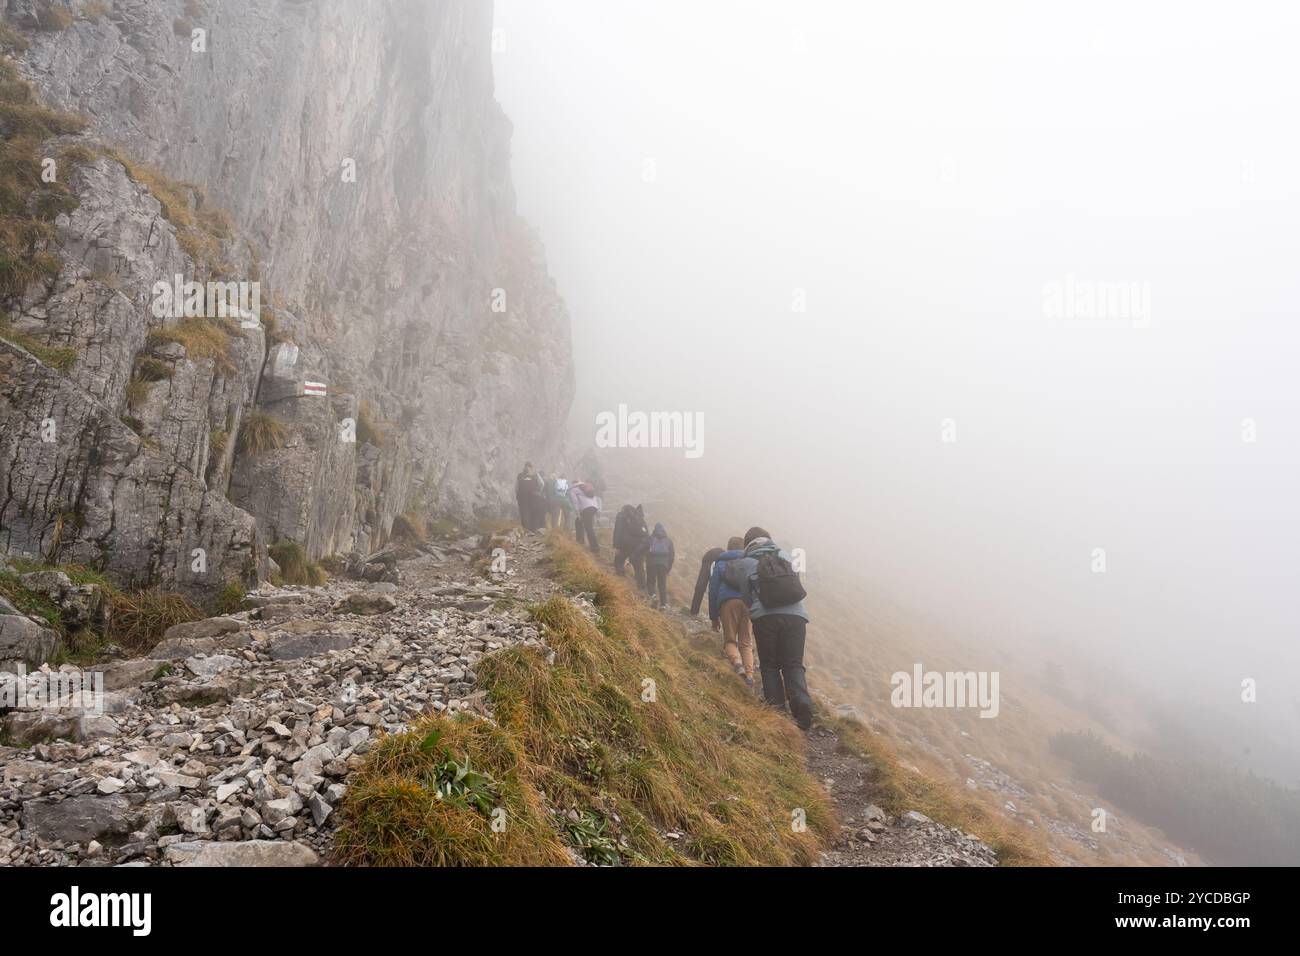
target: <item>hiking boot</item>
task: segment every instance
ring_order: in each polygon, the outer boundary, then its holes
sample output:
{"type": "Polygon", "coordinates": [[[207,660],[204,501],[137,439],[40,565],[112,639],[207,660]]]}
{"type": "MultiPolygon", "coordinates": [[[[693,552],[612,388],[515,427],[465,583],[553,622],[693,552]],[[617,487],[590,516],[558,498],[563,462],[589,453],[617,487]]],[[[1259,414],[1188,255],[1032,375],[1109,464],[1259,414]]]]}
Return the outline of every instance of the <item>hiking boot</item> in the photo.
{"type": "MultiPolygon", "coordinates": [[[[733,665],[733,669],[735,673],[739,676],[745,677],[746,675],[745,669],[743,664],[737,663],[733,665]]],[[[750,682],[752,683],[752,678],[750,678],[750,682]]]]}
{"type": "Polygon", "coordinates": [[[745,683],[750,689],[754,689],[757,686],[753,677],[748,675],[744,675],[743,679],[745,683]]]}

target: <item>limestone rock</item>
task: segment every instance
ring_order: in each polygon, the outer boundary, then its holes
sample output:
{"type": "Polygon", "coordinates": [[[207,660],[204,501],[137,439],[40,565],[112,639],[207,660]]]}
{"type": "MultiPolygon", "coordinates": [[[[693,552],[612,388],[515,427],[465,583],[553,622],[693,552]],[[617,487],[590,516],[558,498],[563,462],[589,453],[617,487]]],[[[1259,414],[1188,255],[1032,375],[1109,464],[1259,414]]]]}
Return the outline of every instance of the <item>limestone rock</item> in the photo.
{"type": "Polygon", "coordinates": [[[225,867],[303,867],[318,866],[321,860],[315,851],[301,843],[282,841],[251,840],[243,842],[185,842],[173,844],[164,852],[164,859],[176,866],[225,867]]]}

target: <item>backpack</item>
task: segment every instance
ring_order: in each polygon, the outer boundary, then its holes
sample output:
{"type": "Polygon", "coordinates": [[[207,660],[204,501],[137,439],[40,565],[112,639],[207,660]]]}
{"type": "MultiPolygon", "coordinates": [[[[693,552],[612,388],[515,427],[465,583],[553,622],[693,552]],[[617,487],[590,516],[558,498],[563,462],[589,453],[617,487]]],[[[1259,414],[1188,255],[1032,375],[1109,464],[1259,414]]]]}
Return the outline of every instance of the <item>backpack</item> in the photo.
{"type": "Polygon", "coordinates": [[[670,553],[671,547],[671,542],[666,536],[664,537],[652,537],[650,542],[649,553],[652,557],[667,559],[670,553]]]}
{"type": "Polygon", "coordinates": [[[806,593],[790,563],[775,551],[769,551],[758,556],[757,578],[758,582],[758,596],[761,605],[766,608],[779,608],[798,603],[806,597],[806,593]]]}
{"type": "Polygon", "coordinates": [[[743,595],[747,592],[748,584],[747,567],[742,558],[724,560],[720,579],[731,589],[743,595]]]}

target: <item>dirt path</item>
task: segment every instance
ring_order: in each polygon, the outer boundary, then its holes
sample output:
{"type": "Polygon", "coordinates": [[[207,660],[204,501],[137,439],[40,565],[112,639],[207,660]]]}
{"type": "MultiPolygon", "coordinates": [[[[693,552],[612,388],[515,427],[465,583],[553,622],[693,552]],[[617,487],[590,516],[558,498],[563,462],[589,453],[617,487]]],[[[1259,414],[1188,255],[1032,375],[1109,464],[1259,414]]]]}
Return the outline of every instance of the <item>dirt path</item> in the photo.
{"type": "MultiPolygon", "coordinates": [[[[839,834],[823,854],[820,865],[839,867],[870,866],[997,866],[996,853],[980,840],[929,819],[915,810],[893,817],[872,802],[871,767],[857,755],[840,749],[838,735],[819,723],[805,737],[809,773],[816,777],[833,800],[840,826],[839,834]]],[[[665,613],[683,622],[692,641],[713,646],[721,654],[721,638],[701,619],[694,619],[674,607],[665,613]]]]}

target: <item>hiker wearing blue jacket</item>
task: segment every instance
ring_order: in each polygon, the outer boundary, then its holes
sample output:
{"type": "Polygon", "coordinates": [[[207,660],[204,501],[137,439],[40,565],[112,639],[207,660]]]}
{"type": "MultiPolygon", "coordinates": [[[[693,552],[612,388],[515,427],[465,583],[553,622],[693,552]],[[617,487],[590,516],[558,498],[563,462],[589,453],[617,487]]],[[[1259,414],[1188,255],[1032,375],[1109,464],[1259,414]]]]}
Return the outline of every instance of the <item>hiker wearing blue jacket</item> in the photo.
{"type": "Polygon", "coordinates": [[[807,686],[803,658],[807,625],[810,619],[803,601],[804,592],[791,568],[790,556],[773,542],[768,532],[760,527],[753,527],[744,536],[744,556],[736,560],[742,568],[748,606],[758,653],[765,702],[774,707],[789,711],[802,731],[812,727],[812,703],[807,686]],[[765,593],[769,596],[766,604],[760,597],[765,593]]]}
{"type": "Polygon", "coordinates": [[[709,614],[714,632],[721,631],[723,635],[723,651],[737,674],[743,678],[748,686],[754,687],[754,660],[749,609],[744,588],[729,580],[727,570],[729,562],[744,558],[744,539],[736,535],[729,540],[727,550],[714,556],[708,584],[709,614]]]}
{"type": "Polygon", "coordinates": [[[658,590],[658,608],[667,607],[667,577],[675,560],[675,548],[662,523],[657,523],[650,537],[648,549],[645,553],[646,571],[646,591],[653,603],[656,589],[658,590]]]}

